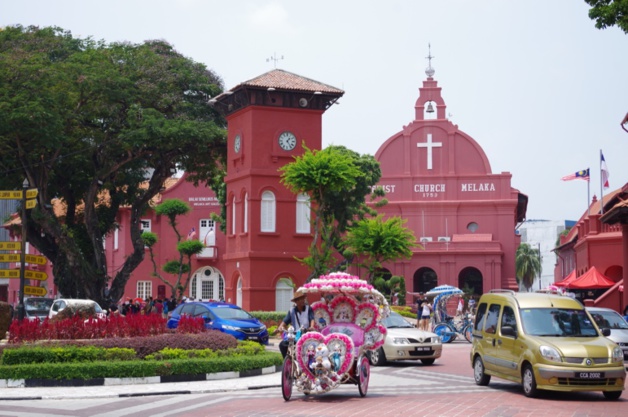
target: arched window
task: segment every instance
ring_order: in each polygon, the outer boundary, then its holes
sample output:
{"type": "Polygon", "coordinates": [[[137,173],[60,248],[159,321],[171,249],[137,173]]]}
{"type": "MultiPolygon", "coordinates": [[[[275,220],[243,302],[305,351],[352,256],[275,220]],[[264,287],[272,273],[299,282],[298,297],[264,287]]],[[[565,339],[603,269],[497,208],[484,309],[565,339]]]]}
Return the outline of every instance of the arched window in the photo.
{"type": "Polygon", "coordinates": [[[243,208],[243,232],[246,233],[248,232],[248,193],[245,193],[244,197],[243,208]]]}
{"type": "Polygon", "coordinates": [[[239,305],[237,306],[242,307],[242,297],[243,293],[242,286],[242,278],[240,275],[237,282],[236,299],[236,305],[239,305]]]}
{"type": "Polygon", "coordinates": [[[310,211],[309,196],[306,194],[300,194],[297,196],[296,209],[296,233],[305,234],[309,234],[311,230],[310,227],[310,211]]]}
{"type": "Polygon", "coordinates": [[[293,292],[294,288],[291,280],[287,278],[282,278],[277,282],[276,289],[276,304],[275,311],[289,311],[292,305],[291,299],[293,298],[293,292]]]}
{"type": "Polygon", "coordinates": [[[232,200],[231,209],[231,216],[232,220],[231,229],[231,234],[234,235],[235,235],[236,231],[236,204],[235,195],[232,200]]]}
{"type": "Polygon", "coordinates": [[[270,191],[264,191],[262,195],[261,208],[261,232],[276,232],[276,202],[274,193],[270,191]]]}

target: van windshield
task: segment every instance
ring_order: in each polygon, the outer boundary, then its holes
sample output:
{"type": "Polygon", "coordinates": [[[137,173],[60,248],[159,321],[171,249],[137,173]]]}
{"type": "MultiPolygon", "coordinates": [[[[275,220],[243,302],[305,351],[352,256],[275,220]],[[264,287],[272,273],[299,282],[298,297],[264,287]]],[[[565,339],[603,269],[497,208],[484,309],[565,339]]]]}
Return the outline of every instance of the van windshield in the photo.
{"type": "Polygon", "coordinates": [[[524,330],[526,334],[534,336],[573,337],[597,337],[598,333],[589,317],[584,310],[576,309],[540,308],[521,309],[521,317],[524,330]]]}

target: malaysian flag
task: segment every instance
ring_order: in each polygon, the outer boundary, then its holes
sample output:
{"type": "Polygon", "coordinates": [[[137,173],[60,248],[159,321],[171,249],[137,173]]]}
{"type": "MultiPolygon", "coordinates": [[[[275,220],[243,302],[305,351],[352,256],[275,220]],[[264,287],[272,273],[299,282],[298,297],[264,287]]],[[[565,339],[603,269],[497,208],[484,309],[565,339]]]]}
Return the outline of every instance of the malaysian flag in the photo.
{"type": "Polygon", "coordinates": [[[196,234],[196,231],[194,227],[193,226],[187,236],[187,240],[191,240],[195,238],[196,234]]]}
{"type": "Polygon", "coordinates": [[[590,171],[588,167],[586,170],[582,170],[572,174],[562,177],[561,180],[566,181],[579,179],[589,181],[590,179],[590,171]]]}

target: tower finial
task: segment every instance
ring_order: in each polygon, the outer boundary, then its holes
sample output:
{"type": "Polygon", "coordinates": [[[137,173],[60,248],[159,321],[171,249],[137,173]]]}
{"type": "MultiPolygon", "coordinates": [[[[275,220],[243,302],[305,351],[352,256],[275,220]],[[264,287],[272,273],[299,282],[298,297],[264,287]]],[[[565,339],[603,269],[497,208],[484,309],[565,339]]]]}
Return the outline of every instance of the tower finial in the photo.
{"type": "Polygon", "coordinates": [[[435,72],[431,65],[431,60],[436,57],[431,55],[431,45],[432,44],[428,43],[428,56],[425,58],[428,59],[428,66],[425,71],[426,75],[430,78],[432,78],[435,72]]]}
{"type": "Polygon", "coordinates": [[[266,63],[267,62],[273,61],[274,65],[274,68],[277,68],[277,62],[284,59],[283,55],[279,57],[277,57],[276,53],[273,53],[273,56],[270,57],[266,59],[266,63]]]}

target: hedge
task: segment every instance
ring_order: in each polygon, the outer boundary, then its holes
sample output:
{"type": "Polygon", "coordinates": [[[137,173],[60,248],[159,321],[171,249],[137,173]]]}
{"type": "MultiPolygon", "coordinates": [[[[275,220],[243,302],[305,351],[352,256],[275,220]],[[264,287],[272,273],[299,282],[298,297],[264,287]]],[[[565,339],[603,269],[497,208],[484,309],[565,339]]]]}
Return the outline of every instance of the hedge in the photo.
{"type": "Polygon", "coordinates": [[[164,361],[150,360],[116,361],[99,361],[75,363],[54,363],[32,364],[6,365],[0,366],[0,379],[50,379],[54,380],[73,379],[116,378],[134,378],[170,375],[193,375],[235,371],[244,371],[282,365],[283,360],[279,352],[264,352],[253,356],[245,356],[241,355],[204,359],[177,359],[164,361]]]}

